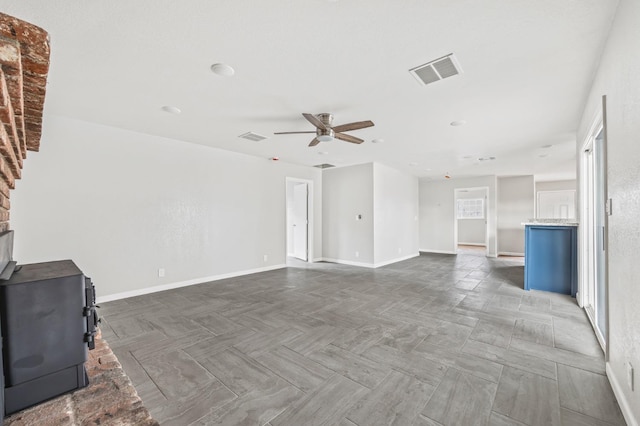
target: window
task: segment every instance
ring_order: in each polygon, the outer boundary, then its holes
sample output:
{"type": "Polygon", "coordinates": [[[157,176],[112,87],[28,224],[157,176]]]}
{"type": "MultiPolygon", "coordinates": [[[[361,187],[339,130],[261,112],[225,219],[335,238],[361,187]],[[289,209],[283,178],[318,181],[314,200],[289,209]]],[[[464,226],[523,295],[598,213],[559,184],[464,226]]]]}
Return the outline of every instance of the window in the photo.
{"type": "Polygon", "coordinates": [[[457,219],[484,219],[484,199],[457,199],[457,219]]]}

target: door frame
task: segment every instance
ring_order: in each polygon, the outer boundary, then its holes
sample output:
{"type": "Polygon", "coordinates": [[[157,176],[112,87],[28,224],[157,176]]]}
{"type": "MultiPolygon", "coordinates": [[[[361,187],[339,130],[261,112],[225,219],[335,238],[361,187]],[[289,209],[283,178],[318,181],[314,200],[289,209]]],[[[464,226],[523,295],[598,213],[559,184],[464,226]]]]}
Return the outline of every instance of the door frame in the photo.
{"type": "Polygon", "coordinates": [[[313,263],[314,261],[314,220],[314,189],[312,180],[292,177],[285,177],[285,245],[284,250],[285,260],[288,255],[288,243],[287,236],[289,231],[288,226],[289,198],[289,183],[303,183],[307,184],[308,195],[307,196],[307,263],[313,263]]]}
{"type": "Polygon", "coordinates": [[[454,252],[458,253],[457,252],[458,244],[458,227],[457,208],[458,192],[465,191],[469,191],[484,190],[484,207],[485,235],[485,256],[489,257],[489,223],[488,216],[489,210],[488,206],[489,198],[489,192],[490,188],[487,186],[483,186],[481,187],[466,187],[454,188],[454,195],[453,199],[454,205],[453,213],[454,217],[454,231],[453,235],[454,243],[454,252]]]}
{"type": "Polygon", "coordinates": [[[609,358],[609,347],[608,343],[609,329],[609,299],[608,272],[609,268],[608,261],[608,215],[605,210],[604,219],[603,241],[605,247],[603,263],[604,267],[605,326],[604,327],[604,337],[596,325],[595,313],[588,309],[588,288],[591,274],[591,270],[589,246],[591,242],[590,220],[588,216],[596,208],[595,203],[590,193],[591,186],[589,181],[590,173],[588,152],[594,149],[596,139],[599,133],[603,132],[602,145],[602,159],[604,171],[602,178],[603,186],[603,200],[608,200],[607,181],[607,153],[606,110],[606,96],[602,96],[602,106],[596,113],[581,146],[579,158],[580,166],[579,204],[580,212],[579,218],[580,222],[579,233],[579,276],[577,302],[585,311],[594,330],[596,337],[604,352],[606,362],[609,358]]]}

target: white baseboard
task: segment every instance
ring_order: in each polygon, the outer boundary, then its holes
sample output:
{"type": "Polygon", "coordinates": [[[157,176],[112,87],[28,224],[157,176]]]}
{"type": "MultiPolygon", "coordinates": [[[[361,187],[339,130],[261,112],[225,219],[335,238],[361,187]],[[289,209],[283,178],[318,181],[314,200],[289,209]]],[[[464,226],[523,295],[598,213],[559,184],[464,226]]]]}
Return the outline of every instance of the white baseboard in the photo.
{"type": "Polygon", "coordinates": [[[458,245],[478,246],[486,247],[486,244],[484,243],[478,243],[462,242],[458,242],[458,245]]]}
{"type": "Polygon", "coordinates": [[[623,415],[628,426],[639,426],[638,419],[635,418],[631,408],[630,402],[626,398],[619,381],[618,381],[611,368],[609,361],[606,364],[606,374],[608,378],[612,388],[614,394],[616,398],[623,415]]]}
{"type": "Polygon", "coordinates": [[[369,268],[375,268],[375,265],[371,263],[359,262],[357,262],[346,260],[330,258],[322,258],[322,261],[341,264],[352,266],[362,267],[369,268]]]}
{"type": "Polygon", "coordinates": [[[373,269],[388,265],[413,258],[418,257],[420,253],[417,253],[377,263],[371,263],[357,262],[346,260],[330,258],[321,258],[320,261],[324,261],[328,262],[360,267],[371,268],[373,269]]]}
{"type": "Polygon", "coordinates": [[[498,256],[502,256],[500,255],[507,256],[513,256],[524,257],[525,255],[524,253],[514,252],[498,252],[498,256]]]}
{"type": "Polygon", "coordinates": [[[450,254],[454,255],[458,253],[454,251],[437,250],[427,249],[419,249],[419,252],[431,253],[440,254],[450,254]]]}
{"type": "Polygon", "coordinates": [[[268,271],[285,268],[285,263],[276,265],[248,270],[234,272],[230,273],[198,278],[190,280],[165,284],[157,286],[148,287],[104,296],[100,296],[96,298],[96,303],[105,303],[111,301],[164,291],[219,280],[268,271]]]}
{"type": "Polygon", "coordinates": [[[374,263],[374,268],[376,268],[403,261],[417,257],[421,254],[419,252],[414,254],[413,254],[393,259],[387,261],[379,262],[375,264],[374,263]]]}

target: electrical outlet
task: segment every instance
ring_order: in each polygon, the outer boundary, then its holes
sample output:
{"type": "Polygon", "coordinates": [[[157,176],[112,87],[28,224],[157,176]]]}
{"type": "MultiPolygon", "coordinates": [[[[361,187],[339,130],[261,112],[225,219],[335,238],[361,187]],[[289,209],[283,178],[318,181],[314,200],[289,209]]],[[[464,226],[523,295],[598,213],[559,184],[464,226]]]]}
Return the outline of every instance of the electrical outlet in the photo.
{"type": "Polygon", "coordinates": [[[631,363],[627,363],[627,375],[628,385],[631,391],[634,391],[634,369],[631,363]]]}
{"type": "Polygon", "coordinates": [[[158,271],[158,277],[165,277],[165,269],[163,268],[159,268],[158,271]]]}
{"type": "Polygon", "coordinates": [[[264,262],[267,262],[268,260],[268,255],[266,254],[264,254],[263,259],[264,262]]]}
{"type": "Polygon", "coordinates": [[[358,258],[359,258],[359,253],[357,250],[355,253],[355,257],[358,258]]]}

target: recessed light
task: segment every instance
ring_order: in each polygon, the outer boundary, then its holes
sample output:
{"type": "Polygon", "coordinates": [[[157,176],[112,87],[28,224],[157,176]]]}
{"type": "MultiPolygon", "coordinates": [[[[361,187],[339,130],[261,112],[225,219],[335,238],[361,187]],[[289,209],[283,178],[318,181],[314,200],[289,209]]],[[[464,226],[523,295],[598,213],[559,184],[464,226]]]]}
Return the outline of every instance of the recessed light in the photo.
{"type": "Polygon", "coordinates": [[[383,143],[384,141],[385,140],[381,138],[377,138],[370,141],[373,143],[383,143]]]}
{"type": "Polygon", "coordinates": [[[544,158],[548,156],[548,154],[543,154],[539,155],[539,157],[544,158]]]}
{"type": "Polygon", "coordinates": [[[470,159],[473,157],[469,155],[465,155],[467,156],[463,156],[462,158],[465,159],[470,159]]]}
{"type": "Polygon", "coordinates": [[[450,124],[451,126],[456,127],[462,126],[466,124],[467,123],[466,120],[455,120],[457,121],[452,121],[450,124]]]}
{"type": "Polygon", "coordinates": [[[550,148],[554,145],[549,144],[547,145],[541,146],[541,148],[546,148],[544,149],[550,148]]]}
{"type": "Polygon", "coordinates": [[[427,171],[431,171],[433,169],[429,168],[427,168],[423,170],[427,171]]]}
{"type": "Polygon", "coordinates": [[[326,155],[329,153],[326,151],[322,151],[318,152],[318,155],[326,155]]]}
{"type": "Polygon", "coordinates": [[[173,114],[179,114],[181,113],[181,109],[177,107],[168,105],[166,105],[161,107],[162,111],[173,114]]]}
{"type": "Polygon", "coordinates": [[[409,166],[414,167],[418,166],[418,163],[416,162],[411,162],[410,161],[409,166]]]}
{"type": "Polygon", "coordinates": [[[481,157],[477,159],[480,161],[488,161],[495,160],[495,157],[491,156],[489,157],[481,157]]]}
{"type": "Polygon", "coordinates": [[[211,66],[211,71],[221,76],[229,77],[234,75],[235,71],[231,66],[226,64],[220,63],[216,63],[211,66]]]}

